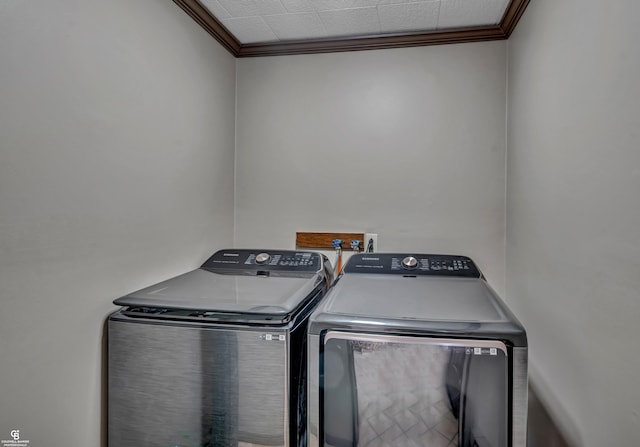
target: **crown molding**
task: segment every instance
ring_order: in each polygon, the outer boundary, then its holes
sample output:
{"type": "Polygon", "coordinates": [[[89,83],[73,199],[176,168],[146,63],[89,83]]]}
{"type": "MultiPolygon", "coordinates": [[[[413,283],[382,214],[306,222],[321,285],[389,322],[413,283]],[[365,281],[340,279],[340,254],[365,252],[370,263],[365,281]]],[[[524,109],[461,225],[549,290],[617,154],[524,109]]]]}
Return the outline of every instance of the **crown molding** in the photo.
{"type": "Polygon", "coordinates": [[[508,39],[524,12],[530,0],[512,0],[508,7],[500,24],[496,26],[465,28],[416,34],[408,33],[387,34],[371,36],[362,36],[333,39],[323,39],[243,45],[202,5],[196,0],[173,0],[181,8],[235,57],[251,57],[355,51],[422,46],[500,40],[508,39]]]}
{"type": "Polygon", "coordinates": [[[174,2],[190,16],[197,23],[214,38],[226,49],[232,54],[237,57],[242,46],[238,40],[203,6],[197,0],[174,0],[174,2]]]}

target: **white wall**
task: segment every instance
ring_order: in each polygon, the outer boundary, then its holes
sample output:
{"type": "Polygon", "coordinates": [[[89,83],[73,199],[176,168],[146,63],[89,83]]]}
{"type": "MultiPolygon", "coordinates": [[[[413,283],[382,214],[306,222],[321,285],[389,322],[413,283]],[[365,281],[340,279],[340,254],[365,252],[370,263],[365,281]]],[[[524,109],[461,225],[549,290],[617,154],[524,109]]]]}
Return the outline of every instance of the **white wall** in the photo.
{"type": "Polygon", "coordinates": [[[296,231],[361,231],[378,233],[380,251],[441,252],[467,254],[475,259],[497,289],[502,291],[504,280],[506,42],[485,43],[317,55],[242,59],[238,61],[236,162],[235,243],[243,247],[255,246],[294,247],[296,231]]]}
{"type": "Polygon", "coordinates": [[[0,305],[0,439],[7,440],[14,428],[34,447],[100,446],[102,415],[101,399],[103,323],[118,296],[197,266],[215,249],[232,243],[234,138],[235,60],[171,1],[81,0],[2,0],[0,8],[0,305]]]}
{"type": "MultiPolygon", "coordinates": [[[[236,62],[172,2],[4,0],[0,4],[0,315],[0,440],[14,428],[35,446],[96,445],[100,444],[103,323],[117,296],[197,266],[213,250],[224,245],[293,247],[296,231],[366,231],[379,233],[381,250],[422,250],[470,254],[500,293],[504,291],[506,42],[500,42],[306,56],[238,60],[235,213],[234,239],[234,115],[236,62]]],[[[616,2],[532,1],[509,44],[507,243],[507,301],[529,329],[533,383],[575,445],[640,445],[636,429],[640,420],[640,358],[634,328],[640,313],[640,208],[637,196],[640,186],[638,57],[639,4],[630,0],[616,2]]]]}
{"type": "Polygon", "coordinates": [[[637,328],[640,317],[640,142],[640,61],[637,44],[640,39],[640,3],[634,0],[612,2],[567,0],[538,0],[531,3],[509,43],[507,254],[507,299],[529,331],[532,381],[573,444],[588,447],[640,445],[640,351],[637,328]]]}

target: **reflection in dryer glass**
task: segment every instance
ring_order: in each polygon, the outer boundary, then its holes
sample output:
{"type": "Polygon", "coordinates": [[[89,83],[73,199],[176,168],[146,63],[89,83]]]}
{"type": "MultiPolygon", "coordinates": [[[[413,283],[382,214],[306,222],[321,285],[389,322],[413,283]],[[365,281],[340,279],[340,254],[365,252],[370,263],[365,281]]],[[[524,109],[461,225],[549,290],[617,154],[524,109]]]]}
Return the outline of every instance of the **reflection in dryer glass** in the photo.
{"type": "Polygon", "coordinates": [[[503,350],[486,347],[470,342],[473,346],[438,344],[437,338],[415,343],[404,342],[396,343],[392,336],[383,341],[371,341],[354,335],[351,339],[331,338],[325,344],[323,386],[324,399],[323,424],[324,446],[347,447],[375,447],[382,446],[405,447],[448,447],[452,446],[473,447],[507,447],[507,358],[503,350]]]}

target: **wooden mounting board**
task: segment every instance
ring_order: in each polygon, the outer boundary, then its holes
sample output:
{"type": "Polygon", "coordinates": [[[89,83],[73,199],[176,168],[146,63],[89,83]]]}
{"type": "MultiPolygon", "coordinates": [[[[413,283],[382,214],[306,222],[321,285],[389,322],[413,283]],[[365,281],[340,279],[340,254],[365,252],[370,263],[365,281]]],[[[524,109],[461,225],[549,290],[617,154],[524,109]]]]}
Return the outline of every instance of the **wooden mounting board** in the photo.
{"type": "Polygon", "coordinates": [[[303,248],[328,249],[333,249],[332,240],[339,239],[343,241],[342,246],[343,251],[351,251],[351,247],[350,244],[352,240],[357,240],[361,241],[360,248],[361,252],[364,248],[364,233],[331,233],[309,232],[296,232],[296,248],[303,248]]]}

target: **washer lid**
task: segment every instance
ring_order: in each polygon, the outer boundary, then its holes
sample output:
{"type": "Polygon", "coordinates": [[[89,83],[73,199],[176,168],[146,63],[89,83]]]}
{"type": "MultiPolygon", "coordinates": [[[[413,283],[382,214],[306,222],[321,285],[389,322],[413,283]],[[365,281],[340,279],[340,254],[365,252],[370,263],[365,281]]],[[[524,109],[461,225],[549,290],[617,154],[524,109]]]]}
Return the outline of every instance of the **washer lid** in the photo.
{"type": "Polygon", "coordinates": [[[526,332],[514,315],[485,281],[472,260],[464,256],[400,253],[375,253],[351,256],[345,268],[344,274],[315,309],[309,320],[309,335],[318,335],[330,330],[336,330],[396,334],[403,333],[445,337],[465,337],[507,340],[514,346],[527,346],[526,332]]]}
{"type": "Polygon", "coordinates": [[[122,306],[136,306],[156,308],[181,309],[197,310],[207,312],[243,313],[264,314],[283,316],[294,311],[311,296],[315,289],[324,281],[324,277],[319,274],[307,278],[257,275],[251,276],[241,276],[216,273],[202,269],[198,269],[140,290],[115,300],[114,304],[122,306]]]}
{"type": "Polygon", "coordinates": [[[438,320],[462,322],[499,322],[508,321],[508,317],[503,310],[498,298],[484,280],[473,278],[459,278],[418,276],[410,277],[391,275],[361,274],[355,275],[345,274],[327,297],[324,309],[325,313],[377,318],[383,320],[418,320],[431,321],[438,320]]]}
{"type": "Polygon", "coordinates": [[[325,280],[325,268],[322,256],[313,252],[282,250],[224,249],[215,253],[198,269],[132,293],[113,301],[115,305],[158,309],[191,310],[202,313],[247,314],[256,314],[283,317],[289,315],[314,296],[318,287],[322,287],[325,280]]]}

